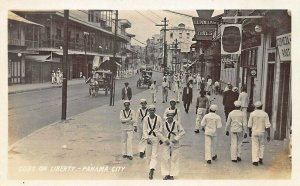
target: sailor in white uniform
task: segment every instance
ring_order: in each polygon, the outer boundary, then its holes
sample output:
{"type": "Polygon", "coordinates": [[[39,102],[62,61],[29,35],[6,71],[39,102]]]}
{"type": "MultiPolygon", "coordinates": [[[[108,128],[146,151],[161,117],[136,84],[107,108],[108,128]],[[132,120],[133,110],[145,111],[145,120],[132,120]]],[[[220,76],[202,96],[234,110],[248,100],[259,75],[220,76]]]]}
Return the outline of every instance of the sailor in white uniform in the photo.
{"type": "Polygon", "coordinates": [[[156,168],[157,164],[158,152],[159,140],[157,136],[158,133],[160,128],[163,123],[161,117],[156,114],[155,115],[156,107],[153,105],[149,105],[148,109],[149,115],[148,115],[144,118],[143,125],[143,138],[147,141],[146,152],[147,159],[149,166],[150,171],[149,174],[149,179],[152,180],[153,178],[154,172],[156,168]]]}
{"type": "Polygon", "coordinates": [[[124,103],[124,107],[126,108],[120,111],[121,131],[121,136],[122,152],[123,158],[127,158],[130,160],[134,159],[133,158],[132,145],[133,135],[133,131],[137,128],[135,120],[135,114],[134,110],[130,109],[130,102],[129,100],[125,100],[124,103]]]}
{"type": "Polygon", "coordinates": [[[205,133],[205,159],[209,165],[210,163],[211,165],[211,160],[216,160],[217,158],[216,150],[217,140],[217,128],[222,128],[221,117],[215,113],[218,108],[217,105],[213,104],[212,104],[209,109],[210,109],[210,112],[204,116],[201,122],[201,126],[204,127],[205,133]]]}
{"type": "Polygon", "coordinates": [[[146,142],[144,138],[142,138],[143,134],[143,122],[145,118],[148,114],[147,103],[146,99],[141,99],[140,101],[141,107],[137,110],[136,114],[137,118],[136,117],[136,122],[138,126],[139,141],[139,145],[138,147],[140,154],[140,158],[143,158],[145,154],[146,144],[146,142]]]}
{"type": "Polygon", "coordinates": [[[179,172],[179,166],[180,148],[180,144],[179,142],[185,133],[185,132],[182,126],[177,120],[173,120],[174,114],[172,111],[167,111],[166,116],[167,114],[167,118],[165,122],[161,127],[158,134],[159,139],[163,142],[162,146],[161,147],[161,172],[164,177],[163,179],[166,180],[173,180],[174,176],[178,176],[179,172]]]}

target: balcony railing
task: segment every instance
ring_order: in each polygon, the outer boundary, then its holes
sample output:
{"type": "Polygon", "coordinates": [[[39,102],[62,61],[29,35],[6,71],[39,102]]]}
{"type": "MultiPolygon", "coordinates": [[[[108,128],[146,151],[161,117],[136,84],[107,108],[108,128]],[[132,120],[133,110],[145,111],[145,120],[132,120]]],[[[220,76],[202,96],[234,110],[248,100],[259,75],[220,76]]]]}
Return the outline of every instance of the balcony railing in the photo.
{"type": "MultiPolygon", "coordinates": [[[[61,49],[62,46],[63,48],[63,40],[61,39],[48,39],[50,40],[45,40],[35,41],[25,40],[25,46],[29,49],[52,48],[57,49],[61,49]]],[[[107,48],[99,48],[99,45],[89,43],[87,44],[86,45],[86,50],[87,52],[91,52],[103,54],[111,54],[113,53],[113,49],[107,48]]],[[[71,41],[68,46],[70,51],[71,50],[80,51],[84,52],[85,50],[85,45],[79,42],[75,42],[71,41]]]]}
{"type": "Polygon", "coordinates": [[[15,39],[8,39],[8,45],[22,46],[26,46],[26,44],[25,40],[15,39]]]}

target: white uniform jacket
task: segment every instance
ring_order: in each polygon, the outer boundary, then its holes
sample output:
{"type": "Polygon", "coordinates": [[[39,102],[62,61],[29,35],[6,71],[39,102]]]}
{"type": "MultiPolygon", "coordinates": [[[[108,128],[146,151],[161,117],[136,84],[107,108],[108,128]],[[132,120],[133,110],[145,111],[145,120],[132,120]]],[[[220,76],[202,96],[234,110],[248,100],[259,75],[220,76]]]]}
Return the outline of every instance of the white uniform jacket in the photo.
{"type": "Polygon", "coordinates": [[[234,110],[229,113],[228,118],[226,124],[225,131],[229,131],[229,127],[231,132],[239,132],[246,131],[247,127],[247,122],[245,114],[242,111],[238,110],[234,110]]]}
{"type": "Polygon", "coordinates": [[[174,110],[171,109],[171,107],[167,107],[169,108],[166,108],[164,113],[163,118],[165,121],[167,118],[167,113],[174,113],[175,114],[174,119],[174,120],[178,120],[176,121],[181,122],[181,119],[180,114],[181,116],[180,108],[179,110],[176,106],[174,110]]]}
{"type": "Polygon", "coordinates": [[[121,130],[133,130],[136,125],[135,118],[135,114],[134,110],[130,109],[129,111],[121,110],[120,113],[120,120],[122,124],[121,126],[121,130]]]}
{"type": "Polygon", "coordinates": [[[241,103],[241,107],[248,107],[249,100],[248,95],[246,92],[242,92],[239,94],[238,101],[242,102],[241,103]]]}
{"type": "Polygon", "coordinates": [[[221,128],[222,127],[221,118],[220,116],[215,113],[209,113],[207,114],[203,117],[203,118],[201,122],[201,126],[204,127],[205,127],[205,135],[213,136],[217,136],[216,130],[217,128],[221,128]]]}
{"type": "Polygon", "coordinates": [[[161,127],[158,133],[158,138],[162,141],[164,142],[168,140],[172,145],[172,140],[174,140],[174,139],[178,141],[176,144],[173,144],[175,148],[180,146],[179,141],[183,136],[185,133],[185,131],[182,126],[179,122],[174,120],[172,123],[164,122],[164,123],[161,127]]]}
{"type": "Polygon", "coordinates": [[[148,114],[149,113],[147,107],[144,111],[141,107],[137,110],[136,115],[137,115],[136,119],[136,123],[138,123],[142,125],[143,125],[143,121],[144,119],[148,114]]]}
{"type": "Polygon", "coordinates": [[[148,114],[144,119],[143,124],[143,138],[146,139],[153,138],[157,137],[157,133],[159,132],[159,128],[160,128],[163,122],[162,121],[161,117],[155,114],[155,116],[152,120],[148,114]]]}
{"type": "Polygon", "coordinates": [[[252,135],[255,134],[259,134],[264,133],[266,128],[270,128],[271,127],[271,123],[270,123],[268,114],[262,110],[254,110],[250,115],[248,122],[248,127],[251,128],[252,128],[252,135]]]}

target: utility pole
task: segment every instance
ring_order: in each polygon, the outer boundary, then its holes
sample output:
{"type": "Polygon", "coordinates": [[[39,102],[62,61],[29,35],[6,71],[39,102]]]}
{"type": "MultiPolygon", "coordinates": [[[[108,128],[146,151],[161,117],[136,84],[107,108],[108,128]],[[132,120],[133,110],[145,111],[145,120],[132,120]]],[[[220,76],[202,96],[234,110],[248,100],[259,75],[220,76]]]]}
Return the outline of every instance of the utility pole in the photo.
{"type": "Polygon", "coordinates": [[[176,37],[175,44],[175,54],[176,58],[175,69],[175,73],[177,73],[178,57],[177,55],[178,41],[176,37]]]}
{"type": "Polygon", "coordinates": [[[158,25],[156,23],[156,26],[163,26],[163,29],[162,29],[164,32],[164,40],[163,44],[164,43],[163,47],[164,61],[163,60],[164,64],[164,76],[166,72],[167,62],[167,49],[166,34],[166,26],[168,26],[167,23],[166,16],[162,22],[164,23],[161,25],[162,24],[158,25]]]}
{"type": "Polygon", "coordinates": [[[63,56],[63,77],[62,94],[62,107],[61,120],[66,120],[67,101],[67,86],[68,68],[68,31],[68,24],[69,14],[69,10],[64,10],[64,39],[63,56]]]}
{"type": "MultiPolygon", "coordinates": [[[[117,39],[118,23],[118,10],[116,10],[115,25],[115,32],[113,52],[113,61],[111,65],[112,69],[115,67],[116,63],[116,59],[117,45],[117,39]]],[[[114,70],[110,70],[112,71],[111,82],[110,100],[110,106],[114,106],[115,89],[115,74],[114,70]]]]}

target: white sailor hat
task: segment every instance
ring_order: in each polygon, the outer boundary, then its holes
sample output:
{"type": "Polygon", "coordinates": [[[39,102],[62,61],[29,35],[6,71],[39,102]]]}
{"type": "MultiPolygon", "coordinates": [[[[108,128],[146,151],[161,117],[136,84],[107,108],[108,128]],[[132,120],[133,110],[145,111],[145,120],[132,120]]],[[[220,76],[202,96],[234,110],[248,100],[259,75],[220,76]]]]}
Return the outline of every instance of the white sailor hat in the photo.
{"type": "Polygon", "coordinates": [[[234,103],[235,107],[241,107],[241,102],[239,101],[235,101],[234,103]]]}
{"type": "Polygon", "coordinates": [[[256,101],[254,104],[255,107],[258,107],[262,106],[262,102],[260,101],[256,101]]]}
{"type": "Polygon", "coordinates": [[[148,106],[148,109],[156,109],[156,106],[152,104],[148,106]]]}
{"type": "Polygon", "coordinates": [[[140,99],[140,103],[147,102],[146,99],[140,99]]]}
{"type": "Polygon", "coordinates": [[[174,99],[170,99],[170,103],[173,102],[177,103],[176,102],[176,100],[174,99]]]}
{"type": "Polygon", "coordinates": [[[167,118],[169,116],[172,116],[173,117],[175,113],[171,110],[167,109],[165,115],[166,113],[167,118]]]}
{"type": "Polygon", "coordinates": [[[124,100],[124,105],[126,103],[130,103],[130,101],[128,100],[124,100]]]}
{"type": "Polygon", "coordinates": [[[216,111],[218,108],[218,106],[214,104],[212,104],[209,109],[212,111],[216,111]]]}
{"type": "Polygon", "coordinates": [[[238,91],[238,87],[235,87],[232,89],[234,92],[238,91]]]}

